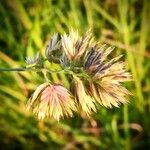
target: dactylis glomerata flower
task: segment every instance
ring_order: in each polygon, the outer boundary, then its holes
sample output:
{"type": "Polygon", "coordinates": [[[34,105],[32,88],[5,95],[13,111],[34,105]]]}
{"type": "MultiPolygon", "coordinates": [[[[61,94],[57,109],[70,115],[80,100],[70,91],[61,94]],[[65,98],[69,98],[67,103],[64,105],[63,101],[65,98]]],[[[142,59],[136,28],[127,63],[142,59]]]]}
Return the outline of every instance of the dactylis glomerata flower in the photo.
{"type": "Polygon", "coordinates": [[[72,116],[74,111],[76,110],[75,102],[73,101],[72,97],[67,89],[60,85],[53,85],[49,83],[44,83],[37,87],[37,88],[32,96],[29,101],[28,108],[29,110],[30,108],[33,112],[33,113],[37,115],[38,119],[42,119],[46,117],[52,117],[57,120],[61,119],[60,118],[60,117],[67,116],[72,116]]]}
{"type": "Polygon", "coordinates": [[[63,35],[59,36],[55,33],[51,38],[45,53],[46,57],[49,61],[57,60],[62,67],[66,75],[69,74],[68,79],[71,82],[70,87],[70,92],[66,88],[61,85],[53,85],[49,83],[45,83],[39,86],[31,98],[28,107],[37,115],[40,120],[46,117],[52,117],[58,120],[64,116],[72,116],[73,111],[82,111],[89,115],[94,111],[95,113],[97,104],[103,105],[103,106],[111,108],[114,106],[118,107],[120,103],[127,103],[126,96],[131,94],[127,89],[122,86],[123,82],[131,80],[131,76],[129,72],[126,72],[125,63],[119,60],[121,56],[108,60],[108,55],[112,52],[114,48],[106,46],[94,41],[94,39],[90,29],[82,38],[78,33],[73,30],[70,30],[69,34],[64,33],[63,35]]]}
{"type": "Polygon", "coordinates": [[[26,63],[30,66],[36,66],[37,68],[41,68],[43,64],[42,63],[42,62],[39,52],[33,57],[27,57],[26,59],[26,63]]]}

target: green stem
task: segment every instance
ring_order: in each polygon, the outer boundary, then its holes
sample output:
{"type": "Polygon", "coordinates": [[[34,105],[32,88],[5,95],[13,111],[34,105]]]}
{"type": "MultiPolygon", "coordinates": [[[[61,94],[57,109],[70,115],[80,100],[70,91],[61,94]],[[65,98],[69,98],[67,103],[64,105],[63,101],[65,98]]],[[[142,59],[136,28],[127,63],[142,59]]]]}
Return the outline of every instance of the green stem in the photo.
{"type": "Polygon", "coordinates": [[[66,68],[61,70],[52,70],[45,68],[40,68],[39,70],[35,68],[33,68],[37,66],[35,65],[30,66],[32,65],[20,68],[0,68],[0,72],[9,71],[17,71],[15,72],[22,71],[38,71],[43,73],[45,80],[49,82],[49,79],[47,77],[47,73],[58,73],[69,74],[74,76],[83,77],[87,79],[88,77],[89,79],[89,77],[83,69],[81,69],[79,73],[76,73],[70,70],[72,69],[69,67],[66,68]]]}
{"type": "Polygon", "coordinates": [[[49,78],[47,76],[47,72],[48,74],[47,70],[43,69],[42,72],[46,81],[46,82],[50,82],[49,78]]]}
{"type": "MultiPolygon", "coordinates": [[[[31,67],[27,66],[27,67],[17,68],[0,68],[0,72],[9,71],[34,71],[36,70],[32,68],[36,66],[29,66],[31,67]]],[[[63,70],[51,70],[44,68],[42,68],[41,71],[43,71],[43,70],[48,72],[51,73],[66,73],[64,72],[68,73],[70,72],[68,72],[69,68],[67,68],[63,70]]],[[[40,70],[39,69],[39,71],[40,71],[40,70]]]]}
{"type": "Polygon", "coordinates": [[[0,68],[0,72],[7,71],[29,71],[31,69],[29,68],[24,67],[22,68],[0,68]]]}
{"type": "Polygon", "coordinates": [[[128,110],[128,106],[126,105],[125,104],[123,112],[124,118],[124,130],[126,138],[126,145],[125,149],[128,150],[132,149],[131,148],[130,139],[130,135],[128,125],[129,121],[128,110]]]}
{"type": "Polygon", "coordinates": [[[69,73],[68,70],[69,69],[59,70],[52,70],[44,68],[43,70],[45,70],[50,73],[69,73]]]}

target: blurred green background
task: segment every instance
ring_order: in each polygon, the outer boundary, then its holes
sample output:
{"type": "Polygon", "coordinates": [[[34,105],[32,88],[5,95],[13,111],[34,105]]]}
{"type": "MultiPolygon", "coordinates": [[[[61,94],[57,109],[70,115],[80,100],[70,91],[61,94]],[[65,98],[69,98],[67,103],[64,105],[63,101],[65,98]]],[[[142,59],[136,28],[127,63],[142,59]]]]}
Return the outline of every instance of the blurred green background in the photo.
{"type": "MultiPolygon", "coordinates": [[[[35,149],[52,150],[110,150],[127,150],[131,149],[136,150],[144,150],[150,148],[150,121],[149,123],[150,115],[150,56],[150,40],[149,36],[150,22],[150,0],[0,0],[0,68],[11,68],[25,65],[25,57],[34,55],[39,50],[43,56],[46,44],[54,32],[62,33],[67,32],[70,27],[77,29],[82,35],[91,26],[96,39],[102,43],[106,43],[116,47],[114,55],[124,54],[124,59],[128,65],[127,67],[132,74],[134,81],[124,85],[134,94],[129,99],[130,103],[119,108],[107,109],[100,106],[98,111],[89,119],[83,116],[76,115],[72,118],[68,118],[63,119],[58,123],[48,119],[42,122],[38,122],[34,116],[25,109],[28,98],[38,85],[45,81],[42,77],[34,72],[0,72],[0,150],[31,150],[35,149]]],[[[65,75],[58,76],[57,74],[53,74],[50,78],[54,81],[65,80],[67,85],[67,81],[65,75]]],[[[60,67],[55,65],[52,67],[60,67]]]]}

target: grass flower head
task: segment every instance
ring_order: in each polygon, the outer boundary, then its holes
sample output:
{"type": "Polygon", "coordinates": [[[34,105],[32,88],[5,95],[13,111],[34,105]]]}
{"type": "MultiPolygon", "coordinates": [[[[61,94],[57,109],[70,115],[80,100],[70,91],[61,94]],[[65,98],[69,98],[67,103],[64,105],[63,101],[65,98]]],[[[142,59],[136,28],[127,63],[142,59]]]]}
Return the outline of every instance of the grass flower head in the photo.
{"type": "Polygon", "coordinates": [[[30,99],[28,106],[28,108],[32,110],[34,114],[36,114],[38,118],[38,119],[42,119],[46,117],[51,118],[58,120],[62,117],[67,116],[71,116],[73,115],[73,111],[77,110],[76,109],[74,101],[73,101],[69,92],[67,89],[60,85],[53,85],[49,83],[45,83],[38,86],[33,95],[30,99]]]}
{"type": "MultiPolygon", "coordinates": [[[[106,45],[102,45],[98,42],[94,41],[91,30],[87,31],[83,37],[79,36],[79,33],[71,29],[69,34],[64,33],[59,39],[58,34],[54,34],[51,39],[45,52],[46,57],[48,61],[52,61],[60,64],[63,70],[56,72],[58,73],[63,72],[67,75],[69,75],[68,78],[69,81],[73,80],[71,86],[72,91],[70,92],[64,87],[57,84],[53,85],[49,83],[45,83],[39,86],[36,90],[31,98],[28,107],[37,115],[40,120],[46,117],[51,117],[58,120],[62,117],[67,116],[72,116],[77,107],[80,113],[82,111],[89,115],[93,112],[96,112],[96,108],[97,104],[103,105],[108,108],[112,108],[112,106],[118,107],[122,103],[127,103],[127,99],[126,96],[131,94],[122,84],[123,82],[130,81],[131,77],[130,73],[126,71],[125,64],[123,61],[120,61],[121,56],[116,57],[112,59],[108,59],[108,57],[114,49],[114,48],[106,45]]],[[[28,59],[28,62],[38,62],[39,58],[37,56],[33,59],[28,59]]],[[[48,81],[47,76],[45,71],[44,76],[47,82],[48,81]]],[[[45,69],[49,74],[50,70],[45,69]]]]}

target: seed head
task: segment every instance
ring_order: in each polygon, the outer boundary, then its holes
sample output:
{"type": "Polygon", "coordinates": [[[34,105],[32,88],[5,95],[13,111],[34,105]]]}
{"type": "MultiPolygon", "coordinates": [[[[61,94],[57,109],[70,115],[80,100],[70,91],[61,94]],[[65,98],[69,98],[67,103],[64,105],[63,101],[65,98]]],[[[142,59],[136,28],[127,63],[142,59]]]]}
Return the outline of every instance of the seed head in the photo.
{"type": "Polygon", "coordinates": [[[65,34],[61,36],[61,41],[63,49],[63,51],[64,51],[66,55],[69,60],[79,60],[82,55],[83,55],[86,50],[91,39],[91,34],[90,30],[82,37],[79,36],[78,32],[76,32],[73,30],[71,30],[68,36],[65,32],[65,34]]]}
{"type": "MultiPolygon", "coordinates": [[[[123,87],[122,83],[131,80],[131,76],[129,72],[126,71],[125,64],[123,61],[119,61],[122,56],[119,56],[109,60],[108,56],[114,49],[114,47],[110,47],[106,45],[102,45],[98,42],[94,41],[91,30],[87,31],[83,37],[79,36],[78,32],[71,30],[69,34],[63,34],[59,40],[58,38],[58,34],[54,34],[51,39],[45,52],[45,54],[48,60],[58,63],[62,66],[64,73],[68,75],[68,79],[73,79],[73,83],[70,87],[74,90],[71,91],[73,96],[72,97],[67,89],[60,85],[53,85],[49,83],[45,83],[39,86],[35,91],[29,102],[28,107],[30,109],[36,114],[39,119],[42,119],[46,117],[53,118],[58,120],[62,117],[67,116],[72,116],[73,112],[78,108],[82,111],[89,115],[94,111],[96,111],[96,105],[99,104],[112,109],[112,106],[119,107],[119,104],[123,103],[127,103],[127,96],[131,94],[127,89],[123,87]]],[[[36,63],[36,64],[40,63],[39,55],[36,55],[35,58],[27,58],[27,63],[32,64],[36,63]]],[[[52,72],[47,69],[46,67],[47,72],[52,72]]]]}
{"type": "Polygon", "coordinates": [[[58,50],[60,46],[60,43],[58,39],[58,35],[59,34],[55,33],[50,40],[47,46],[45,53],[45,56],[48,57],[46,58],[50,60],[52,57],[52,52],[58,50]]]}
{"type": "Polygon", "coordinates": [[[73,87],[74,91],[74,96],[82,111],[86,113],[88,115],[90,115],[92,111],[96,111],[95,104],[94,105],[95,100],[89,95],[88,94],[85,88],[83,83],[78,77],[74,77],[74,85],[73,83],[74,89],[73,87]]]}
{"type": "Polygon", "coordinates": [[[39,52],[37,53],[36,54],[34,57],[26,57],[26,63],[29,65],[34,65],[34,64],[38,66],[41,66],[42,65],[41,60],[41,58],[39,52]]]}
{"type": "Polygon", "coordinates": [[[125,63],[121,61],[117,61],[121,58],[121,56],[114,58],[107,62],[106,59],[108,55],[112,52],[113,48],[111,47],[101,46],[103,47],[91,47],[89,53],[86,58],[84,64],[84,70],[91,76],[91,80],[89,81],[88,82],[88,90],[91,96],[95,98],[95,100],[106,107],[110,107],[111,109],[112,105],[113,105],[117,107],[121,103],[126,103],[127,101],[125,97],[130,94],[131,94],[129,91],[122,86],[122,82],[129,81],[131,80],[131,76],[130,73],[126,72],[125,67],[125,63]]]}
{"type": "Polygon", "coordinates": [[[38,86],[33,95],[30,99],[28,106],[28,109],[32,110],[34,114],[36,114],[39,120],[40,119],[44,119],[45,117],[52,118],[58,120],[62,117],[66,116],[70,116],[70,118],[73,114],[73,110],[74,112],[76,109],[76,107],[74,101],[73,101],[69,92],[67,89],[60,85],[53,85],[49,83],[45,83],[38,86]]]}

